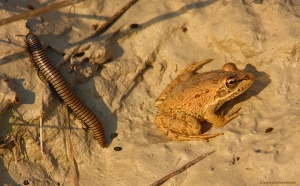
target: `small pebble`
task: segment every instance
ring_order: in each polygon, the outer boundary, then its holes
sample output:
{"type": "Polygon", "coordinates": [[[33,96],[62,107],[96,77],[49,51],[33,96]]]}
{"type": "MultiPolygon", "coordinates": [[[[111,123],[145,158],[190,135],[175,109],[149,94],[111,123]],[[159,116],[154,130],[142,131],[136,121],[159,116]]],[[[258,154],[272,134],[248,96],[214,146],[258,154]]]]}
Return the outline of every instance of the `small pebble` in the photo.
{"type": "Polygon", "coordinates": [[[269,133],[269,132],[273,131],[274,128],[270,127],[266,129],[265,132],[265,133],[269,133]]]}
{"type": "Polygon", "coordinates": [[[114,138],[118,136],[118,133],[113,133],[112,135],[111,133],[111,138],[114,138]]]}
{"type": "Polygon", "coordinates": [[[98,24],[94,24],[91,26],[91,30],[94,31],[98,28],[98,24]]]}
{"type": "Polygon", "coordinates": [[[181,27],[182,32],[184,32],[185,33],[188,29],[185,27],[181,27]]]}
{"type": "Polygon", "coordinates": [[[27,8],[28,6],[28,9],[33,10],[34,10],[34,7],[32,5],[28,4],[27,8]]]}
{"type": "Polygon", "coordinates": [[[130,27],[131,28],[139,28],[141,26],[139,24],[133,23],[135,24],[131,24],[130,27]]]}
{"type": "Polygon", "coordinates": [[[253,3],[258,4],[262,4],[263,2],[263,0],[253,0],[253,3]]]}
{"type": "Polygon", "coordinates": [[[121,151],[122,149],[122,147],[114,147],[114,150],[117,151],[121,151]]]}
{"type": "Polygon", "coordinates": [[[19,103],[19,99],[16,97],[15,96],[14,103],[19,103]]]}
{"type": "Polygon", "coordinates": [[[36,17],[37,19],[38,20],[41,22],[44,22],[44,19],[40,16],[36,17]]]}
{"type": "Polygon", "coordinates": [[[27,181],[26,179],[23,183],[24,185],[28,185],[29,183],[28,179],[27,181]]]}

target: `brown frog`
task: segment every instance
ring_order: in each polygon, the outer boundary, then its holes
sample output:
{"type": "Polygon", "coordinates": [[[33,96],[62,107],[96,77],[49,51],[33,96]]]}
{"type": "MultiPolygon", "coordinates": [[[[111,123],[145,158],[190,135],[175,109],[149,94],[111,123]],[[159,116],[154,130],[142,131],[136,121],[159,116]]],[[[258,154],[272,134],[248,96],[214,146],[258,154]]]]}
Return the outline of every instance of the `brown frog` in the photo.
{"type": "Polygon", "coordinates": [[[254,80],[254,76],[250,73],[238,69],[234,63],[227,63],[219,70],[215,70],[199,74],[194,73],[204,64],[213,60],[211,59],[207,59],[200,62],[193,63],[187,67],[168,85],[155,102],[155,106],[161,110],[162,114],[157,116],[155,120],[156,125],[162,130],[165,135],[172,139],[181,140],[201,140],[208,141],[206,139],[221,135],[224,133],[206,134],[201,134],[201,127],[200,123],[205,120],[216,126],[221,127],[227,124],[231,120],[239,115],[239,109],[229,111],[227,115],[223,116],[214,113],[227,101],[236,97],[248,89],[252,84],[254,80]]]}

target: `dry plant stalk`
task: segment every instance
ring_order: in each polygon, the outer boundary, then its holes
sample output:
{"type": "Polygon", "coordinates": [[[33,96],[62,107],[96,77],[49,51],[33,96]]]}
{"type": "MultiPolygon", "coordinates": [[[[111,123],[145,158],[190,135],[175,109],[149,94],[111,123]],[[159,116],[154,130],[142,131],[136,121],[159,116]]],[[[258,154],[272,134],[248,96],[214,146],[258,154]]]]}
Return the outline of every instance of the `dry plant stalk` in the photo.
{"type": "MultiPolygon", "coordinates": [[[[1,148],[5,148],[5,146],[9,145],[12,141],[13,142],[16,148],[15,151],[12,149],[8,149],[12,152],[16,163],[18,163],[19,159],[20,156],[23,155],[23,160],[24,156],[22,152],[21,143],[20,135],[24,135],[23,134],[19,134],[21,130],[20,128],[16,128],[18,129],[13,129],[13,130],[10,134],[6,136],[6,138],[1,140],[0,147],[1,148]]],[[[15,125],[18,120],[17,116],[18,114],[13,108],[11,109],[14,117],[13,125],[14,123],[15,125]]],[[[3,153],[5,150],[5,149],[1,152],[3,153]]]]}
{"type": "Polygon", "coordinates": [[[18,158],[21,154],[22,156],[22,151],[21,147],[20,138],[18,135],[19,131],[17,131],[15,136],[14,139],[14,143],[16,147],[16,149],[15,153],[13,153],[15,157],[15,162],[18,163],[18,158]]]}
{"type": "Polygon", "coordinates": [[[40,131],[40,148],[42,152],[44,152],[43,141],[43,128],[42,124],[43,126],[43,122],[44,108],[43,110],[44,106],[44,92],[43,90],[42,99],[42,104],[40,112],[40,123],[39,127],[40,131]]]}
{"type": "Polygon", "coordinates": [[[166,176],[150,185],[151,186],[157,186],[161,185],[171,178],[180,173],[186,170],[190,167],[206,157],[210,155],[216,151],[212,151],[212,152],[207,153],[200,156],[190,162],[186,164],[181,168],[174,172],[166,176]]]}
{"type": "MultiPolygon", "coordinates": [[[[111,23],[117,19],[127,10],[138,0],[132,0],[121,9],[117,12],[108,20],[99,27],[90,37],[92,37],[103,30],[104,29],[108,27],[111,23]]],[[[87,40],[89,38],[88,36],[87,40]]]]}
{"type": "Polygon", "coordinates": [[[45,163],[47,172],[49,176],[50,176],[53,181],[55,181],[53,177],[54,173],[55,175],[55,170],[54,166],[51,161],[50,157],[46,154],[46,152],[41,149],[40,143],[37,139],[37,138],[33,133],[28,130],[27,131],[31,137],[36,143],[39,148],[40,148],[43,158],[44,161],[48,163],[45,163]]]}
{"type": "Polygon", "coordinates": [[[70,127],[69,116],[68,109],[67,105],[63,104],[63,115],[64,121],[66,128],[69,128],[66,131],[67,144],[68,148],[68,157],[70,164],[72,171],[73,169],[74,174],[73,181],[75,186],[79,186],[79,179],[78,174],[76,170],[75,159],[74,157],[72,144],[70,134],[70,127]]]}
{"type": "Polygon", "coordinates": [[[52,4],[45,7],[41,8],[21,14],[8,18],[1,20],[0,21],[0,26],[3,25],[16,21],[23,19],[40,15],[57,9],[63,8],[63,7],[71,5],[77,3],[85,1],[86,0],[70,0],[66,1],[63,1],[55,3],[52,4]]]}
{"type": "Polygon", "coordinates": [[[45,91],[43,91],[42,98],[42,103],[40,113],[40,149],[42,153],[45,164],[45,166],[49,176],[51,177],[53,181],[55,181],[53,177],[54,173],[55,175],[55,170],[53,165],[49,158],[46,155],[43,144],[43,131],[42,133],[43,126],[42,128],[43,124],[43,118],[42,120],[44,113],[45,108],[46,110],[45,105],[44,97],[45,91]],[[47,163],[48,162],[49,167],[48,169],[47,163]],[[49,169],[50,167],[50,171],[49,169]]]}
{"type": "MultiPolygon", "coordinates": [[[[77,47],[75,47],[73,51],[66,57],[64,57],[64,59],[57,64],[57,67],[61,67],[66,61],[70,60],[70,58],[76,54],[82,43],[83,43],[87,40],[91,38],[105,29],[107,29],[111,23],[117,19],[127,10],[138,0],[132,0],[121,9],[117,12],[105,22],[90,36],[84,39],[79,43],[77,47]]],[[[118,29],[113,35],[113,36],[120,31],[118,29]]]]}
{"type": "Polygon", "coordinates": [[[50,158],[46,153],[44,149],[43,142],[43,131],[42,133],[43,125],[43,118],[45,106],[44,95],[45,92],[43,90],[42,99],[42,103],[40,113],[40,121],[39,126],[40,136],[39,141],[38,141],[36,136],[31,132],[28,130],[27,130],[31,137],[36,143],[40,149],[42,154],[45,166],[48,174],[54,182],[55,181],[53,177],[53,176],[55,173],[55,169],[53,164],[52,163],[50,158]]]}

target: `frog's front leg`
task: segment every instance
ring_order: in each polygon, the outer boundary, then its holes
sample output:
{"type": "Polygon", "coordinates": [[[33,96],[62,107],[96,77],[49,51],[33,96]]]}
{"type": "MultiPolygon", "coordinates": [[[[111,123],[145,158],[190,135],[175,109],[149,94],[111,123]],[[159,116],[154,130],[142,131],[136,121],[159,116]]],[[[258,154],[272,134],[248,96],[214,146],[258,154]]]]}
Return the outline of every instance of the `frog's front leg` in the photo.
{"type": "Polygon", "coordinates": [[[155,122],[159,129],[167,136],[171,139],[180,140],[200,140],[207,141],[208,138],[217,137],[215,136],[223,135],[223,133],[209,134],[201,134],[201,126],[196,119],[188,115],[182,114],[177,114],[179,113],[175,114],[171,115],[173,116],[162,115],[158,115],[155,120],[155,122]]]}
{"type": "Polygon", "coordinates": [[[216,109],[214,108],[216,107],[212,106],[207,108],[205,113],[204,114],[204,119],[214,125],[220,127],[225,126],[228,122],[237,117],[240,115],[238,112],[240,109],[241,108],[235,109],[231,111],[227,114],[224,117],[223,114],[219,115],[217,115],[214,113],[216,109]]]}

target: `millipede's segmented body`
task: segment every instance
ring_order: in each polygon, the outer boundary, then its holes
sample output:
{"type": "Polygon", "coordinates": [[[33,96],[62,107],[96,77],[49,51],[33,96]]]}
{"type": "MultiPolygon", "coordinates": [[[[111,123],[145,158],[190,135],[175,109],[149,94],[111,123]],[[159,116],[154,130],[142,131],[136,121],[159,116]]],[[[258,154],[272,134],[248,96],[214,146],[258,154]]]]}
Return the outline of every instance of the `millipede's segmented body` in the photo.
{"type": "Polygon", "coordinates": [[[37,65],[39,69],[42,73],[48,82],[49,81],[63,101],[68,105],[78,118],[84,122],[91,130],[94,137],[99,143],[101,147],[105,147],[105,135],[101,123],[95,114],[77,97],[62,76],[51,62],[47,56],[37,36],[31,33],[29,33],[26,38],[30,48],[30,50],[37,65]]]}

